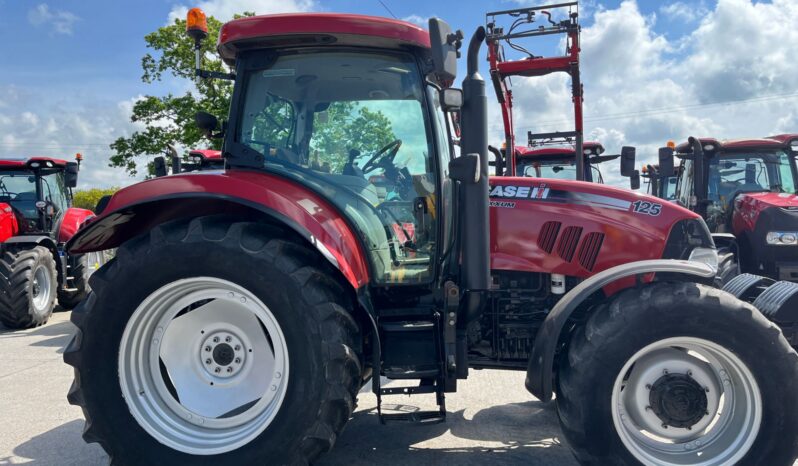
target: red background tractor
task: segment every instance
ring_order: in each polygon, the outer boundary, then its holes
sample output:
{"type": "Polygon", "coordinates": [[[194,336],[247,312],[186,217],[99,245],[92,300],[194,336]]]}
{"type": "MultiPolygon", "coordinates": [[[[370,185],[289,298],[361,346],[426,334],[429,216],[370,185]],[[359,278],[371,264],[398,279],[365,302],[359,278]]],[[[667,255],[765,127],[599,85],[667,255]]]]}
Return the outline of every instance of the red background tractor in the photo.
{"type": "Polygon", "coordinates": [[[102,253],[94,252],[86,254],[70,255],[64,251],[64,245],[75,233],[84,221],[94,215],[90,210],[71,207],[72,188],[76,187],[79,163],[48,157],[34,157],[26,159],[0,159],[0,255],[0,321],[8,328],[26,328],[40,325],[46,322],[52,313],[57,299],[63,308],[71,308],[84,298],[89,290],[88,277],[102,262],[102,253]]]}

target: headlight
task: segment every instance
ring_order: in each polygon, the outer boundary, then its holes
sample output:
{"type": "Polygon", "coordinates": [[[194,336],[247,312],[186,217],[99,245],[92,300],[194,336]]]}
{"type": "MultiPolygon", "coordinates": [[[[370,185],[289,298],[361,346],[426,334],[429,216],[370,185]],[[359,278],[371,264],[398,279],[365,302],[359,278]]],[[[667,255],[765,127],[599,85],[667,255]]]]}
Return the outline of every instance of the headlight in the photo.
{"type": "Polygon", "coordinates": [[[688,259],[689,261],[693,261],[705,264],[709,266],[717,273],[719,264],[717,250],[713,248],[699,247],[695,247],[692,251],[688,259]]]}
{"type": "Polygon", "coordinates": [[[767,244],[772,245],[794,245],[798,244],[798,232],[768,232],[766,236],[766,240],[767,244]]]}

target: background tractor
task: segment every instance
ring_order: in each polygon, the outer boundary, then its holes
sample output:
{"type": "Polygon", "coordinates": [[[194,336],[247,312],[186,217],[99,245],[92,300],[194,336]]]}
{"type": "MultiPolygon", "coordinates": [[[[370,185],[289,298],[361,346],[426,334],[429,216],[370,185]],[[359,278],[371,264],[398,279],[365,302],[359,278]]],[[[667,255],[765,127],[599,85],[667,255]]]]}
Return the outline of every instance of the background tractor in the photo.
{"type": "MultiPolygon", "coordinates": [[[[221,136],[226,169],[160,177],[121,189],[69,242],[69,251],[78,254],[118,247],[116,257],[91,277],[93,292],[71,315],[78,331],[63,356],[77,373],[68,400],[81,406],[87,420],[83,438],[100,444],[117,463],[307,464],[332,447],[352,413],[359,390],[369,383],[378,400],[377,418],[384,422],[433,423],[446,419],[445,398],[474,367],[525,371],[528,391],[543,401],[555,398],[563,432],[576,457],[585,464],[788,464],[798,453],[798,423],[789,386],[798,385],[798,358],[776,326],[752,305],[712,287],[718,253],[701,217],[675,204],[594,183],[517,177],[488,177],[487,93],[477,67],[486,29],[479,27],[469,40],[462,91],[453,87],[462,35],[434,17],[427,31],[404,21],[358,15],[313,13],[246,17],[224,24],[217,44],[220,55],[234,70],[233,75],[200,70],[200,43],[207,35],[203,12],[190,9],[186,26],[197,47],[198,76],[235,80],[228,123],[203,113],[197,119],[201,130],[221,136]],[[437,410],[387,412],[383,400],[394,395],[435,396],[437,410]],[[456,156],[448,115],[458,110],[461,118],[460,156],[456,156]],[[404,381],[402,386],[382,386],[382,378],[404,381]],[[355,121],[357,131],[340,132],[355,121]]],[[[769,315],[790,322],[778,306],[769,315]]]]}
{"type": "Polygon", "coordinates": [[[93,216],[92,211],[71,207],[72,189],[76,186],[80,158],[77,162],[45,157],[34,157],[26,159],[0,159],[0,275],[0,322],[8,328],[27,328],[44,324],[52,314],[56,301],[63,307],[70,309],[86,296],[89,289],[88,276],[103,263],[101,252],[73,255],[65,253],[64,245],[74,234],[85,220],[93,216]]]}
{"type": "MultiPolygon", "coordinates": [[[[571,145],[564,146],[558,143],[551,145],[537,142],[527,147],[517,146],[515,153],[516,172],[518,176],[541,178],[549,178],[571,180],[576,180],[576,148],[571,145]]],[[[583,181],[604,184],[604,179],[600,167],[602,163],[621,158],[622,154],[604,155],[605,149],[600,142],[583,142],[583,152],[585,172],[583,181]]],[[[633,166],[635,158],[635,150],[631,147],[623,147],[623,160],[633,166]]],[[[633,189],[638,189],[634,185],[632,181],[633,189]]]]}
{"type": "Polygon", "coordinates": [[[694,138],[672,149],[668,147],[660,149],[660,169],[673,170],[673,153],[682,161],[676,171],[677,177],[676,202],[696,212],[705,219],[719,247],[735,254],[743,272],[762,275],[777,280],[798,281],[798,169],[796,165],[798,150],[798,134],[785,134],[762,139],[719,140],[708,138],[694,138]]]}

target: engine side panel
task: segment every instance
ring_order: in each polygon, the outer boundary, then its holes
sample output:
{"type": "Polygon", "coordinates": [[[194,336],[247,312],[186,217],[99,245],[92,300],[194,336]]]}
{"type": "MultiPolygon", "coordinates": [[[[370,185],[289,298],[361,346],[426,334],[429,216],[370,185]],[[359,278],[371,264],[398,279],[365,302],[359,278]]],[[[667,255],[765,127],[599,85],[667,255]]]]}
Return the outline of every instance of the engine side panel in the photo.
{"type": "MultiPolygon", "coordinates": [[[[798,209],[798,196],[787,193],[781,193],[762,192],[758,193],[747,193],[737,196],[734,202],[734,209],[732,221],[733,233],[738,236],[746,232],[752,233],[756,228],[759,217],[764,210],[772,208],[798,209]]],[[[798,225],[792,225],[793,229],[798,229],[798,225]]]]}
{"type": "Polygon", "coordinates": [[[677,221],[698,216],[684,208],[652,197],[621,189],[578,181],[508,177],[493,177],[491,181],[490,211],[491,245],[491,270],[551,273],[583,278],[614,266],[634,261],[661,258],[669,233],[677,221]]]}

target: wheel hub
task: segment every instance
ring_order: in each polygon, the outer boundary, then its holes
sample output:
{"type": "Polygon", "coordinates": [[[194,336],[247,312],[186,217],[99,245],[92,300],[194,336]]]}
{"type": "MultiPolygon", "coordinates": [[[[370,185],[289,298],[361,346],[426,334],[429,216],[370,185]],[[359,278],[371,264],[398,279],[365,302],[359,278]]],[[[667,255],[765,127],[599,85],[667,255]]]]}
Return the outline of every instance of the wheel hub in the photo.
{"type": "Polygon", "coordinates": [[[659,378],[651,387],[649,398],[651,409],[659,418],[667,426],[689,429],[700,421],[707,413],[708,402],[705,389],[688,374],[666,374],[659,378]]]}
{"type": "Polygon", "coordinates": [[[227,378],[232,377],[239,373],[245,367],[247,350],[241,340],[231,331],[216,331],[207,336],[202,342],[199,352],[203,367],[212,377],[227,378]]]}

